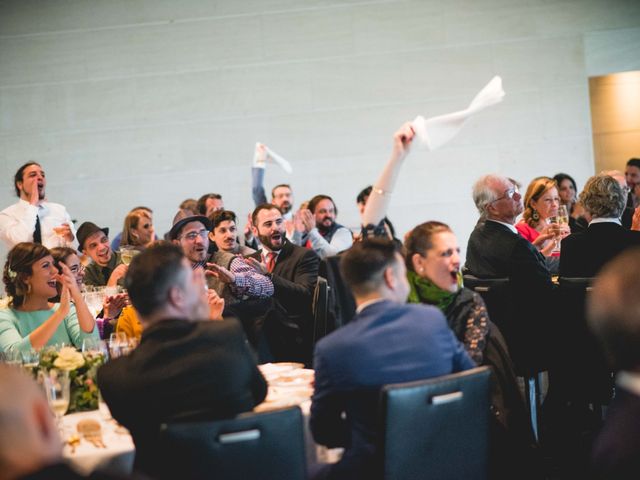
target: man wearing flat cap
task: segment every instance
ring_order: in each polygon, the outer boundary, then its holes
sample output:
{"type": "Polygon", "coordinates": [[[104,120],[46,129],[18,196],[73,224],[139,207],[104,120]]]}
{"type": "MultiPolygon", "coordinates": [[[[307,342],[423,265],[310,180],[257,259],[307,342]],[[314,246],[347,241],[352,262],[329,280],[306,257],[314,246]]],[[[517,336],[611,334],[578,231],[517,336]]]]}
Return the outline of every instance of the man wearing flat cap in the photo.
{"type": "Polygon", "coordinates": [[[254,297],[263,298],[272,296],[274,291],[273,284],[268,277],[259,273],[247,262],[243,258],[224,251],[216,251],[211,254],[209,252],[209,240],[208,236],[211,229],[211,222],[206,216],[194,215],[189,211],[181,210],[174,218],[173,226],[168,235],[170,240],[181,247],[184,254],[191,263],[192,268],[203,268],[207,276],[209,288],[214,289],[227,305],[246,299],[254,297]]]}
{"type": "Polygon", "coordinates": [[[79,246],[78,250],[91,258],[93,262],[85,269],[84,284],[94,286],[115,286],[122,283],[128,267],[122,263],[120,256],[111,249],[108,236],[110,230],[106,227],[102,228],[91,222],[85,222],[78,228],[77,235],[79,246]]]}

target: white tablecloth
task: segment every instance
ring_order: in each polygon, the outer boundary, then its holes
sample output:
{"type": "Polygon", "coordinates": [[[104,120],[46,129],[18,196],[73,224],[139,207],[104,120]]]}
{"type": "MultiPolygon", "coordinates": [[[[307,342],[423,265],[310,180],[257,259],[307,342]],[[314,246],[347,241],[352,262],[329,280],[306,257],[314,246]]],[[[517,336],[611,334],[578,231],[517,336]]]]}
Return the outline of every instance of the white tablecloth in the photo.
{"type": "MultiPolygon", "coordinates": [[[[135,452],[133,441],[128,432],[111,419],[106,419],[100,411],[95,411],[70,414],[63,417],[63,423],[66,438],[73,434],[78,435],[76,427],[79,420],[90,418],[99,422],[102,427],[103,441],[107,448],[98,448],[83,438],[73,454],[69,444],[64,447],[64,456],[80,473],[87,474],[99,468],[115,474],[126,475],[132,471],[135,452]]],[[[309,413],[313,388],[313,371],[296,368],[280,373],[276,364],[268,364],[260,367],[269,384],[269,389],[266,401],[257,406],[255,411],[260,412],[295,405],[300,406],[304,417],[305,444],[308,464],[323,462],[335,462],[341,457],[342,449],[328,449],[315,443],[309,429],[309,413]]]]}
{"type": "Polygon", "coordinates": [[[102,428],[102,440],[107,448],[99,448],[82,438],[72,454],[72,447],[65,443],[63,454],[73,467],[81,473],[86,475],[98,468],[116,474],[127,475],[132,471],[135,451],[132,439],[127,430],[117,425],[115,421],[105,419],[99,410],[70,414],[63,417],[64,436],[66,440],[72,435],[79,435],[76,428],[78,421],[88,418],[98,421],[102,428]]]}

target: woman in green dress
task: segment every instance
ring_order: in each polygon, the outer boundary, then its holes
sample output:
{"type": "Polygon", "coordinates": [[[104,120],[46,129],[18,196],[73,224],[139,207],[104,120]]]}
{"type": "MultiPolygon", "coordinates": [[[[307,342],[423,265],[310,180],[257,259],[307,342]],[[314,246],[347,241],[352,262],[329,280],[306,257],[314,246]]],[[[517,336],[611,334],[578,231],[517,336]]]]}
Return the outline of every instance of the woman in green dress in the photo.
{"type": "Polygon", "coordinates": [[[66,265],[61,265],[61,272],[56,268],[49,250],[42,245],[28,242],[23,242],[16,245],[8,254],[3,273],[3,280],[6,292],[11,297],[8,307],[0,310],[0,351],[16,350],[21,352],[44,347],[46,345],[71,344],[80,349],[84,339],[89,337],[98,339],[95,321],[86,305],[73,275],[66,265]],[[56,287],[59,282],[62,286],[60,302],[55,304],[48,301],[58,294],[56,287]]]}

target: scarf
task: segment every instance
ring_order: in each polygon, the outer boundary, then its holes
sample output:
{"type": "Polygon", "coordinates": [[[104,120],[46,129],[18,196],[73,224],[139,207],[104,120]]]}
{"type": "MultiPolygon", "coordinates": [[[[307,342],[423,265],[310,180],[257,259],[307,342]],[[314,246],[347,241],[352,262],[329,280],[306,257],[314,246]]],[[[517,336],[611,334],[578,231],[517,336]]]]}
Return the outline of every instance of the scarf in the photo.
{"type": "MultiPolygon", "coordinates": [[[[422,278],[412,271],[408,269],[407,276],[410,287],[410,292],[408,298],[408,303],[425,303],[436,306],[443,312],[450,306],[455,297],[458,292],[452,292],[444,290],[434,284],[428,279],[422,278]]],[[[462,274],[458,271],[458,286],[462,288],[462,274]]]]}

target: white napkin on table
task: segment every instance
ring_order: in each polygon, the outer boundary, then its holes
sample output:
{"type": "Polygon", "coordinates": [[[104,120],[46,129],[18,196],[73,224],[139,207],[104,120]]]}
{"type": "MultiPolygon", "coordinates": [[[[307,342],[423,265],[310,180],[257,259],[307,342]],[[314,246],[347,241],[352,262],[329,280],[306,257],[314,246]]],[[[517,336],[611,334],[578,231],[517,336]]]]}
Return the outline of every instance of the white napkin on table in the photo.
{"type": "Polygon", "coordinates": [[[413,120],[412,125],[416,135],[416,146],[423,149],[434,150],[442,146],[454,137],[459,132],[466,121],[474,114],[494,104],[501,102],[505,94],[502,88],[502,82],[501,77],[495,76],[475,97],[467,109],[460,111],[426,119],[422,116],[418,116],[413,120]]]}
{"type": "Polygon", "coordinates": [[[292,173],[292,166],[288,161],[263,144],[258,141],[255,146],[253,163],[253,167],[264,168],[267,161],[278,164],[285,171],[290,174],[292,173]]]}

